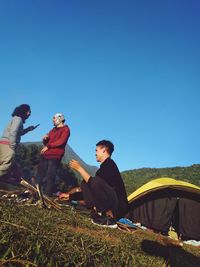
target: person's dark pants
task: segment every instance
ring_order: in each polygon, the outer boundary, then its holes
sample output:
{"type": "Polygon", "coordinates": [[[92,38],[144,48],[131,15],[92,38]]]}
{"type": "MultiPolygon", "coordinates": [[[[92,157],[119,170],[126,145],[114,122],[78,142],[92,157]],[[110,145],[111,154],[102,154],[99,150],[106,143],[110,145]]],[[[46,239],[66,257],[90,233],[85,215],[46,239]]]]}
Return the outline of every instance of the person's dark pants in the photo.
{"type": "Polygon", "coordinates": [[[55,179],[56,173],[60,163],[60,160],[58,159],[49,159],[41,158],[38,167],[37,178],[37,182],[41,187],[44,181],[44,178],[46,178],[45,188],[44,189],[44,193],[48,196],[52,196],[53,191],[55,184],[55,179]]]}
{"type": "Polygon", "coordinates": [[[99,177],[92,177],[87,184],[84,180],[81,184],[81,187],[83,194],[84,199],[88,208],[91,208],[96,207],[96,208],[98,212],[102,212],[104,213],[111,210],[114,216],[117,217],[118,211],[118,199],[116,193],[113,188],[108,185],[104,180],[99,177]]]}

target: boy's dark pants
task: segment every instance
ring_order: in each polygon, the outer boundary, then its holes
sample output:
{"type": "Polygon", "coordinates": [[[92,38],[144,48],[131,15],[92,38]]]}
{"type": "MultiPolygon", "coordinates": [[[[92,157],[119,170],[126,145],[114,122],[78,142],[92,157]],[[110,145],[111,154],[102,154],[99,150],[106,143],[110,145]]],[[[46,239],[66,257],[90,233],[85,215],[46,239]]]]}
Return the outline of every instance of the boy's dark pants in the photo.
{"type": "Polygon", "coordinates": [[[100,212],[106,212],[110,210],[111,210],[114,216],[116,217],[118,212],[118,199],[115,190],[110,186],[102,179],[98,176],[90,178],[89,182],[87,184],[84,180],[81,184],[81,187],[83,194],[84,199],[88,208],[91,208],[96,207],[97,211],[100,212]]]}

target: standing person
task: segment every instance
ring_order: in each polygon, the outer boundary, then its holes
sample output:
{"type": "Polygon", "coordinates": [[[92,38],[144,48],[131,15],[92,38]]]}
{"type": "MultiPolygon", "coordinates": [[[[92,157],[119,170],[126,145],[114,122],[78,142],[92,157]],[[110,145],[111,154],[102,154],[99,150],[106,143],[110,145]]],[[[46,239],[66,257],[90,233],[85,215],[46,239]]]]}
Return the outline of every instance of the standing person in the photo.
{"type": "Polygon", "coordinates": [[[69,166],[80,173],[83,179],[81,186],[82,191],[84,199],[88,208],[93,208],[96,210],[96,214],[93,215],[92,222],[101,226],[105,226],[115,228],[117,227],[116,220],[125,214],[128,208],[128,204],[127,197],[124,184],[116,163],[111,159],[112,152],[114,151],[114,145],[110,141],[106,140],[102,140],[96,144],[96,160],[101,163],[100,167],[97,171],[95,177],[91,177],[87,172],[80,164],[79,162],[74,160],[70,161],[69,166]]]}
{"type": "Polygon", "coordinates": [[[28,119],[31,114],[31,110],[29,105],[25,104],[23,104],[15,108],[12,114],[12,119],[9,123],[5,129],[1,138],[0,139],[0,176],[7,174],[11,167],[14,163],[14,160],[16,149],[21,140],[21,136],[35,129],[38,125],[36,126],[30,126],[24,130],[23,125],[25,123],[26,119],[28,119]]]}
{"type": "Polygon", "coordinates": [[[37,177],[37,182],[41,187],[45,176],[46,178],[46,184],[44,190],[45,194],[48,196],[52,196],[56,174],[58,168],[65,151],[65,147],[69,138],[70,134],[70,130],[68,126],[63,123],[65,123],[65,119],[63,114],[61,113],[56,113],[53,117],[53,123],[55,127],[47,134],[43,137],[43,143],[44,145],[41,151],[41,156],[40,161],[38,166],[37,177]]]}

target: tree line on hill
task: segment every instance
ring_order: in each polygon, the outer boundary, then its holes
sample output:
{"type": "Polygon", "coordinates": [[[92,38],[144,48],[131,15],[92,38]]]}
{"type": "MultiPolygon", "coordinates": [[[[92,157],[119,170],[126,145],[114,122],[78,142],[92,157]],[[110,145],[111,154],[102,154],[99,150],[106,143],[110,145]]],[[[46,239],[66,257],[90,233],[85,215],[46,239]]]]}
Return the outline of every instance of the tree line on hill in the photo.
{"type": "Polygon", "coordinates": [[[188,167],[182,167],[160,168],[144,168],[126,171],[122,172],[122,176],[124,179],[126,185],[127,193],[129,194],[131,193],[138,188],[149,181],[157,178],[166,177],[172,178],[178,180],[180,180],[194,184],[200,187],[200,164],[196,164],[188,167]]]}

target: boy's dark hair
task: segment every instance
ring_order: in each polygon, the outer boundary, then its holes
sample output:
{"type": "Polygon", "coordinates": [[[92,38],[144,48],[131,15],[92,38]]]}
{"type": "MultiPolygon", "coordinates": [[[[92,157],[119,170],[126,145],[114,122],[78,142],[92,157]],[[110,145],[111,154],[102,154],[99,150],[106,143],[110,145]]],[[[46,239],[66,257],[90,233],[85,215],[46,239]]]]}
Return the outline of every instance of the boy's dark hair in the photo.
{"type": "Polygon", "coordinates": [[[106,148],[108,153],[111,155],[109,156],[111,156],[114,150],[114,146],[113,143],[107,140],[103,140],[99,141],[96,145],[97,146],[101,146],[106,148]]]}
{"type": "Polygon", "coordinates": [[[17,116],[22,118],[22,119],[24,123],[27,118],[27,112],[31,110],[29,105],[27,104],[23,104],[15,108],[12,114],[12,117],[17,116]]]}

